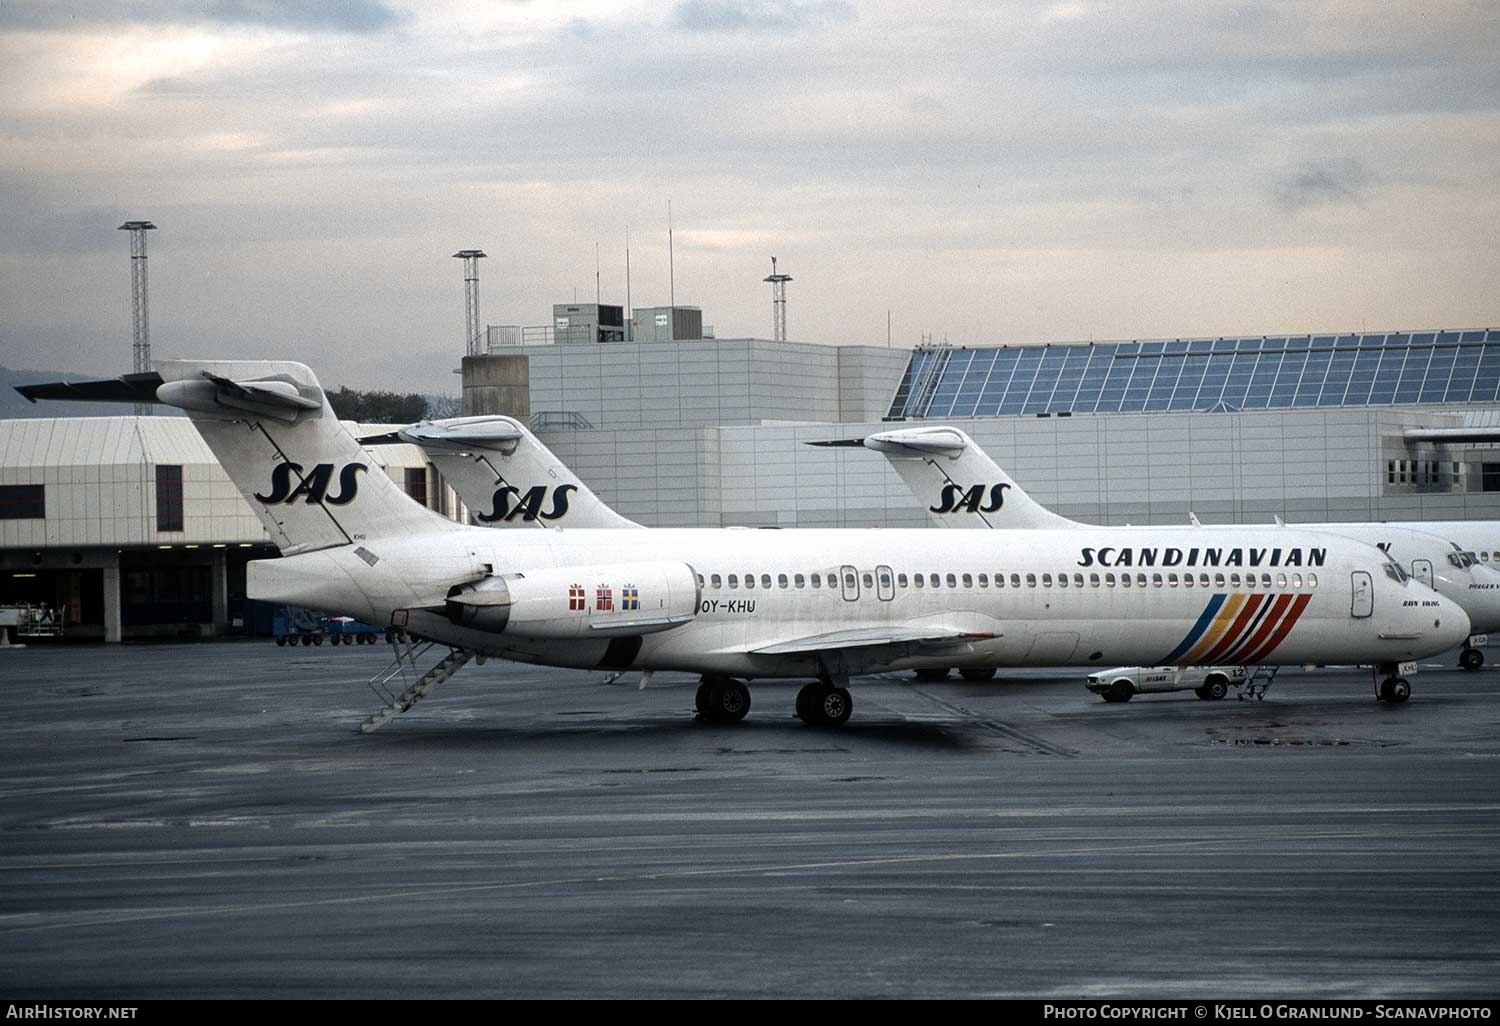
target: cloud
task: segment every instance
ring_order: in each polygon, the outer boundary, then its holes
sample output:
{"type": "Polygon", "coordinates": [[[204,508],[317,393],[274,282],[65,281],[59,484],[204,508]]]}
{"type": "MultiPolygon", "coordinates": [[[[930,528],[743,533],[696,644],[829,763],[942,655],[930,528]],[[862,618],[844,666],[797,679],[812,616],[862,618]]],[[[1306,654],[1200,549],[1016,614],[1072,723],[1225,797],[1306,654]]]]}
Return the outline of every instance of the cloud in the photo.
{"type": "Polygon", "coordinates": [[[1296,211],[1311,207],[1348,204],[1362,205],[1369,182],[1369,176],[1359,162],[1353,160],[1306,162],[1295,172],[1276,183],[1273,192],[1276,202],[1285,210],[1296,211]]]}
{"type": "Polygon", "coordinates": [[[853,20],[857,16],[853,4],[842,0],[714,0],[685,0],[675,8],[673,19],[677,27],[693,32],[715,33],[736,32],[779,32],[791,30],[818,29],[853,20]]]}
{"type": "Polygon", "coordinates": [[[93,25],[193,25],[216,24],[267,27],[300,31],[373,32],[392,26],[399,20],[397,13],[380,0],[181,0],[138,0],[134,2],[112,2],[108,0],[70,0],[66,4],[45,0],[11,0],[0,7],[0,28],[51,31],[73,31],[93,25]]]}

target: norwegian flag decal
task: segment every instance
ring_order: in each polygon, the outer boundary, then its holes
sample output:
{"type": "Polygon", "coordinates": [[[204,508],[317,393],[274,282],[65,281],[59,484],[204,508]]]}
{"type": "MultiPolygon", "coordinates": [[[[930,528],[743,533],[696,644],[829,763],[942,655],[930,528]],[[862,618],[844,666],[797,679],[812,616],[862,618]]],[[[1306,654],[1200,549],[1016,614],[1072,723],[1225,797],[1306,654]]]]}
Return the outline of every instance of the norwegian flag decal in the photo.
{"type": "Polygon", "coordinates": [[[596,588],[596,603],[595,607],[596,611],[613,611],[614,607],[613,598],[613,588],[601,585],[596,588]]]}

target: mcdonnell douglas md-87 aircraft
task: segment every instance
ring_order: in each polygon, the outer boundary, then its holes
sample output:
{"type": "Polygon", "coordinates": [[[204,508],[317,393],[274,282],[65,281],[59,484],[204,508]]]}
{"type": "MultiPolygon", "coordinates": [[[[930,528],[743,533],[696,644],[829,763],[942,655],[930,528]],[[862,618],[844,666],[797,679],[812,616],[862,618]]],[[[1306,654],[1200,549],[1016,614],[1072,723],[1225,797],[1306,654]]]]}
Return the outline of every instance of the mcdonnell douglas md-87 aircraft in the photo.
{"type": "MultiPolygon", "coordinates": [[[[960,528],[1081,529],[1093,527],[1057,515],[1037,503],[964,432],[948,425],[886,431],[844,443],[809,443],[860,446],[882,453],[939,526],[960,528]]],[[[1449,524],[1393,523],[1322,523],[1295,526],[1299,529],[1335,534],[1381,548],[1420,582],[1461,606],[1470,618],[1472,631],[1483,633],[1500,630],[1500,572],[1483,566],[1473,553],[1461,550],[1442,529],[1449,524]]],[[[1483,654],[1466,639],[1459,663],[1471,671],[1483,664],[1483,654]]],[[[1200,528],[1213,534],[1226,531],[1240,532],[1244,527],[1219,525],[1200,528]]]]}
{"type": "Polygon", "coordinates": [[[638,524],[619,515],[602,501],[520,422],[500,414],[420,422],[383,435],[360,438],[364,446],[403,442],[419,446],[465,504],[478,524],[489,527],[641,528],[638,524]]]}
{"type": "Polygon", "coordinates": [[[1246,528],[1215,538],[1195,528],[1091,528],[955,534],[925,530],[574,529],[498,531],[455,524],[411,499],[377,468],[354,436],[339,423],[313,373],[300,363],[172,360],[114,381],[23,386],[25,397],[162,402],[185,410],[284,555],[247,567],[247,596],[398,626],[455,650],[430,674],[445,676],[475,654],[561,667],[689,671],[703,675],[696,699],[705,719],[735,722],[750,708],[746,680],[813,677],[797,696],[797,712],[809,724],[843,724],[853,708],[847,684],[851,674],[922,667],[1197,663],[1227,647],[1258,663],[1352,662],[1373,664],[1391,687],[1407,688],[1399,664],[1455,646],[1469,633],[1468,618],[1458,606],[1413,582],[1379,550],[1345,538],[1289,528],[1246,528]]]}

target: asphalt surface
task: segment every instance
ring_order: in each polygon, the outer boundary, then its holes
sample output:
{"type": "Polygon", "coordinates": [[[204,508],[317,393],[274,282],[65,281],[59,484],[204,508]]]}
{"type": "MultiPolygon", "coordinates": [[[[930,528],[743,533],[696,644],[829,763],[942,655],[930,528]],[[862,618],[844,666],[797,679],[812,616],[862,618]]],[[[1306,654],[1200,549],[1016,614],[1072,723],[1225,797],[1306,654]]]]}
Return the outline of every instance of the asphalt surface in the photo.
{"type": "Polygon", "coordinates": [[[1107,705],[1083,690],[1080,671],[1011,673],[993,684],[915,684],[896,676],[856,679],[854,719],[841,730],[808,729],[793,717],[793,685],[756,685],[749,719],[732,727],[695,722],[691,677],[661,674],[645,691],[592,674],[499,664],[469,667],[376,735],[355,729],[380,703],[365,682],[390,661],[386,648],[293,649],[249,643],[0,651],[0,993],[10,998],[295,997],[1359,997],[1497,996],[1500,969],[1500,672],[1423,669],[1405,706],[1374,702],[1368,671],[1285,671],[1264,702],[1200,701],[1187,692],[1107,705]]]}

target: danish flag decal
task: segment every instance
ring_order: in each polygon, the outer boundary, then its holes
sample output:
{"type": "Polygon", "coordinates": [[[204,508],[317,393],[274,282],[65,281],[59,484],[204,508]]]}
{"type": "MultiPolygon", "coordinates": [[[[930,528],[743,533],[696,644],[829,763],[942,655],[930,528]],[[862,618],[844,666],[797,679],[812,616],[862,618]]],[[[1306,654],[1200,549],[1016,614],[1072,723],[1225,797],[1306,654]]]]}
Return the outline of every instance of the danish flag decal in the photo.
{"type": "Polygon", "coordinates": [[[586,593],[584,588],[580,585],[570,585],[569,592],[569,611],[584,611],[586,608],[586,593]]]}

